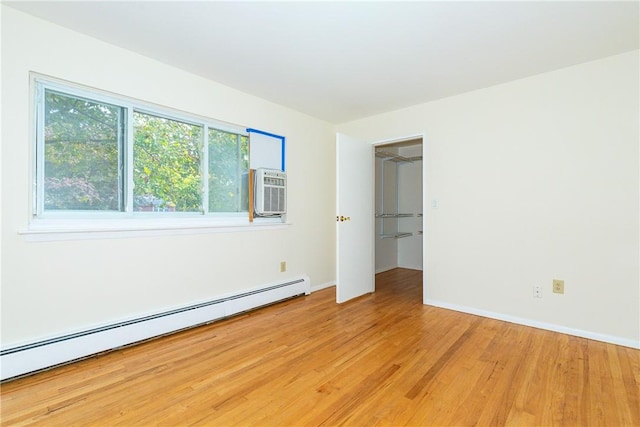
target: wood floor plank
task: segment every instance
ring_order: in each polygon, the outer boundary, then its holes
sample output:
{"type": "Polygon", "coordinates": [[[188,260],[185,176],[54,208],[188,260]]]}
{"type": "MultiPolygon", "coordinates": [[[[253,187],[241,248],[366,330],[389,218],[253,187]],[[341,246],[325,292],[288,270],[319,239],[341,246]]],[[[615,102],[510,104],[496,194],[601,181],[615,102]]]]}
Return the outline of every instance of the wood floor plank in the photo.
{"type": "Polygon", "coordinates": [[[335,290],[327,289],[221,321],[153,340],[2,384],[0,388],[0,424],[4,426],[38,425],[55,426],[145,426],[149,425],[256,426],[308,426],[323,425],[368,426],[431,425],[435,426],[508,425],[518,426],[585,425],[640,426],[640,350],[627,348],[423,305],[422,300],[422,272],[397,268],[376,276],[376,292],[343,304],[335,304],[335,290]]]}

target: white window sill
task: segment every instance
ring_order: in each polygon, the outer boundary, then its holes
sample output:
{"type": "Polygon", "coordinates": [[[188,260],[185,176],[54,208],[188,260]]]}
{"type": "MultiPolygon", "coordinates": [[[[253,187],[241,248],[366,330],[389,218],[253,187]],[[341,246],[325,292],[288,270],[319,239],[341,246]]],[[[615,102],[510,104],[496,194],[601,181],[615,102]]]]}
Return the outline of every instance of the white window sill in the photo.
{"type": "Polygon", "coordinates": [[[158,217],[156,218],[97,219],[35,219],[30,223],[28,228],[19,230],[18,234],[22,235],[26,241],[52,241],[125,238],[192,234],[243,232],[251,231],[284,229],[291,225],[280,218],[256,218],[250,223],[246,217],[216,217],[166,218],[158,217]]]}

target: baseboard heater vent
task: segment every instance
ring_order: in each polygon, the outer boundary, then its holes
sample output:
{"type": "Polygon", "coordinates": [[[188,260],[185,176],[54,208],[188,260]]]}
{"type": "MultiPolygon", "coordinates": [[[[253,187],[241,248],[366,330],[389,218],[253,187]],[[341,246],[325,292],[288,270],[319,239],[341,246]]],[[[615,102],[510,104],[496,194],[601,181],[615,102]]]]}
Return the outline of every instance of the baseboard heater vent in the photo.
{"type": "Polygon", "coordinates": [[[201,303],[107,325],[61,336],[0,350],[0,380],[5,380],[73,361],[95,354],[159,336],[218,320],[293,297],[310,293],[310,281],[307,276],[295,280],[271,285],[201,303]]]}

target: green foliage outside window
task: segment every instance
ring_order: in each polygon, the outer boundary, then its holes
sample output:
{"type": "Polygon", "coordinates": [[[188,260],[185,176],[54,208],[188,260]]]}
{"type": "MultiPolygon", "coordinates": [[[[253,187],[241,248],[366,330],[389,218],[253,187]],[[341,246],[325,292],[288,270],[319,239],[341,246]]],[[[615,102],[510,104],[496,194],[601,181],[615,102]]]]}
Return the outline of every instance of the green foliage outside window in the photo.
{"type": "Polygon", "coordinates": [[[202,127],[160,117],[134,112],[134,191],[134,210],[151,210],[187,212],[199,212],[202,208],[202,187],[200,167],[200,154],[202,150],[203,134],[202,127]]]}
{"type": "Polygon", "coordinates": [[[44,122],[45,155],[44,162],[44,208],[51,210],[90,210],[115,211],[120,210],[122,178],[119,172],[119,157],[121,142],[121,124],[123,120],[123,108],[90,101],[46,90],[44,122]]]}

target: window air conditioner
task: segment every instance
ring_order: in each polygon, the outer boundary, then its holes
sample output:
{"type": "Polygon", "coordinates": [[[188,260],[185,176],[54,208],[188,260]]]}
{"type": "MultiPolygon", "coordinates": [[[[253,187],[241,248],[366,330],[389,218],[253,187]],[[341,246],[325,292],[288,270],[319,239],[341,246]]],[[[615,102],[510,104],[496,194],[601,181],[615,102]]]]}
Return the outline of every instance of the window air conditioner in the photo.
{"type": "Polygon", "coordinates": [[[256,170],[255,175],[255,201],[254,208],[256,216],[278,216],[286,213],[286,182],[287,180],[286,173],[278,170],[261,168],[256,170]]]}

